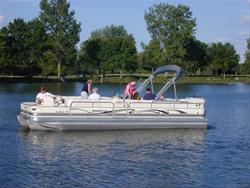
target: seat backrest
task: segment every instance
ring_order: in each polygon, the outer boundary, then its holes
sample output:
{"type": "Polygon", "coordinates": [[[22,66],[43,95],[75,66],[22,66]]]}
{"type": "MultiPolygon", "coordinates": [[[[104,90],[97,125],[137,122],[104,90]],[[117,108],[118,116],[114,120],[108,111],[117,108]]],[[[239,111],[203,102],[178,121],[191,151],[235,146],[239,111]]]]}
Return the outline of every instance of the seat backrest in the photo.
{"type": "Polygon", "coordinates": [[[54,99],[53,98],[49,96],[45,96],[41,105],[44,106],[54,106],[55,102],[54,104],[54,99]]]}

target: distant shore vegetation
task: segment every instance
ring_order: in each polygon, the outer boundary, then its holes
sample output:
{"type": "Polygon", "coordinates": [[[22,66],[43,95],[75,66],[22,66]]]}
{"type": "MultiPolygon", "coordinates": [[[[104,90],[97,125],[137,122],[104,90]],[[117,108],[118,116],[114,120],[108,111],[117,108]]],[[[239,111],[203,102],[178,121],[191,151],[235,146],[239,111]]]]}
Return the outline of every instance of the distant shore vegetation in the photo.
{"type": "Polygon", "coordinates": [[[158,67],[168,64],[175,64],[181,66],[185,75],[208,75],[216,76],[221,75],[225,78],[228,75],[250,75],[250,37],[247,41],[247,50],[245,53],[245,59],[243,64],[239,64],[240,58],[232,44],[219,42],[208,44],[197,39],[195,33],[197,23],[189,7],[181,4],[175,6],[167,3],[161,3],[155,4],[143,13],[148,32],[151,36],[151,41],[147,44],[141,43],[142,51],[138,52],[136,48],[136,43],[133,34],[129,33],[123,25],[111,25],[96,29],[87,40],[80,43],[80,50],[76,47],[80,41],[79,34],[81,31],[81,23],[75,19],[75,12],[70,9],[70,3],[65,0],[41,0],[39,16],[27,22],[22,18],[17,18],[4,27],[0,28],[0,75],[5,76],[17,76],[26,77],[30,79],[40,77],[47,78],[50,76],[55,77],[59,80],[70,75],[75,75],[83,77],[99,77],[103,79],[106,75],[113,74],[118,74],[121,80],[125,74],[149,74],[158,67]]]}

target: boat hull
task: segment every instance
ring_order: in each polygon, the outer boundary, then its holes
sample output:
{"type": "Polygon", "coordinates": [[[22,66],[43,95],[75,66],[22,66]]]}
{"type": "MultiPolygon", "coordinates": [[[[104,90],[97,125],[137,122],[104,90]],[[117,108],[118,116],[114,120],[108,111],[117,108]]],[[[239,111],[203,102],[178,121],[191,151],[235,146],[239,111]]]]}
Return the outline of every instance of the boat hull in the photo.
{"type": "Polygon", "coordinates": [[[102,117],[90,116],[38,116],[23,114],[21,113],[18,117],[19,124],[23,127],[33,130],[48,130],[52,131],[81,130],[133,130],[140,129],[161,129],[192,128],[207,128],[207,122],[205,118],[201,116],[165,116],[103,116],[102,117]]]}

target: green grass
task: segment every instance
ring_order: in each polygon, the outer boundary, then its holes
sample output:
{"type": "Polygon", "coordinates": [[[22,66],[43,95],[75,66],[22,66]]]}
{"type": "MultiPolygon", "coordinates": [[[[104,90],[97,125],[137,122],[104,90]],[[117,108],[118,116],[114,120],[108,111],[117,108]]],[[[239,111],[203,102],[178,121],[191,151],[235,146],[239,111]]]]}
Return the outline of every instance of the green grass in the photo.
{"type": "MultiPolygon", "coordinates": [[[[225,80],[223,76],[200,76],[188,75],[184,75],[179,78],[178,83],[188,83],[199,84],[199,83],[203,84],[209,83],[207,84],[234,83],[250,83],[250,75],[248,76],[227,76],[226,75],[225,80]]],[[[146,75],[142,76],[136,75],[137,76],[133,76],[123,77],[121,80],[119,76],[115,77],[108,77],[104,78],[103,82],[108,83],[127,83],[133,79],[140,80],[144,80],[150,75],[146,75]]],[[[155,83],[164,83],[169,79],[173,77],[169,76],[159,75],[161,76],[157,76],[154,80],[155,83]]],[[[92,80],[99,82],[100,82],[100,79],[96,78],[95,78],[92,80]]]]}
{"type": "MultiPolygon", "coordinates": [[[[200,76],[194,75],[182,75],[178,81],[178,83],[192,83],[196,84],[201,83],[215,84],[224,83],[250,83],[250,75],[238,76],[233,75],[229,75],[224,78],[223,76],[208,76],[198,75],[200,76]]],[[[109,74],[104,77],[102,81],[100,78],[102,77],[94,76],[86,76],[86,79],[93,79],[95,83],[96,82],[111,83],[127,83],[131,81],[132,79],[144,81],[149,75],[150,74],[130,74],[124,75],[121,79],[119,75],[109,74]]],[[[24,76],[0,76],[0,83],[9,83],[30,82],[57,82],[57,77],[55,76],[50,76],[46,77],[42,76],[34,76],[31,80],[24,76]]],[[[164,83],[169,79],[172,77],[169,75],[158,75],[154,80],[155,83],[164,83]]],[[[67,76],[65,81],[69,82],[84,81],[82,80],[84,79],[79,76],[71,75],[73,76],[67,76]]]]}
{"type": "Polygon", "coordinates": [[[183,83],[207,83],[211,84],[222,83],[250,83],[250,76],[226,76],[225,78],[222,76],[182,76],[178,82],[183,83]]]}

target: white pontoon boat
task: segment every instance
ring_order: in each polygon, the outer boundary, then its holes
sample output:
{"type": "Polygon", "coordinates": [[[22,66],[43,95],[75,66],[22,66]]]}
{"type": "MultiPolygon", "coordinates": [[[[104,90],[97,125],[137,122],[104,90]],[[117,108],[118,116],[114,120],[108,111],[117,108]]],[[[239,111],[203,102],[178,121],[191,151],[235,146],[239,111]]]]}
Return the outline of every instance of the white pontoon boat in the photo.
{"type": "Polygon", "coordinates": [[[121,99],[107,97],[103,97],[99,100],[93,100],[83,99],[79,96],[61,96],[64,102],[56,103],[51,97],[45,97],[43,104],[40,105],[34,102],[25,102],[21,103],[21,111],[18,116],[18,120],[21,126],[34,130],[53,130],[57,131],[66,130],[100,130],[143,129],[155,129],[178,128],[207,128],[207,121],[205,117],[205,100],[202,98],[197,98],[171,99],[159,100],[161,95],[173,84],[176,95],[175,81],[179,78],[181,71],[180,67],[173,65],[167,65],[157,69],[152,75],[141,84],[137,91],[141,93],[150,82],[153,90],[153,85],[152,80],[159,74],[167,72],[175,72],[175,76],[167,82],[157,94],[155,100],[143,100],[121,99]]]}

